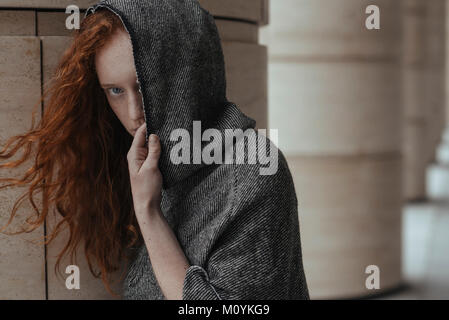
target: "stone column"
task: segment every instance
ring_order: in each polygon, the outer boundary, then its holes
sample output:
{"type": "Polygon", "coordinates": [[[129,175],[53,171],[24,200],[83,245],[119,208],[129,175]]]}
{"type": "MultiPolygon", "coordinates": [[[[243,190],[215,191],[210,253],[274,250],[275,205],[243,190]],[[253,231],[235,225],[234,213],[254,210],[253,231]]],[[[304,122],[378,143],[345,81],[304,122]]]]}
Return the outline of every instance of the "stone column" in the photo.
{"type": "Polygon", "coordinates": [[[269,128],[279,130],[279,147],[286,155],[293,175],[299,203],[299,213],[304,266],[312,298],[353,298],[383,292],[401,284],[401,234],[402,178],[400,75],[401,11],[400,1],[380,0],[376,1],[354,0],[285,0],[271,2],[270,25],[263,33],[263,42],[269,44],[269,128]],[[381,12],[381,30],[369,30],[365,29],[366,9],[371,4],[377,5],[381,12]],[[368,290],[365,285],[367,267],[373,265],[380,269],[380,290],[368,290]]]}
{"type": "Polygon", "coordinates": [[[428,92],[427,79],[428,52],[427,47],[428,40],[427,33],[429,6],[427,1],[415,0],[402,0],[403,22],[403,38],[402,71],[403,83],[402,90],[404,113],[403,150],[404,160],[404,195],[406,200],[423,200],[426,195],[425,175],[432,143],[431,126],[431,119],[426,97],[428,92]]]}
{"type": "MultiPolygon", "coordinates": [[[[447,39],[445,43],[446,47],[446,54],[445,77],[445,128],[443,134],[443,138],[441,143],[438,148],[437,153],[437,162],[443,164],[449,165],[449,62],[448,64],[449,56],[449,42],[447,39]]],[[[445,9],[446,15],[445,30],[446,38],[449,34],[449,1],[446,1],[446,5],[445,9]]]]}
{"type": "Polygon", "coordinates": [[[428,111],[429,123],[429,132],[427,144],[428,148],[427,155],[428,162],[434,162],[436,158],[436,150],[441,140],[445,125],[445,87],[446,41],[445,18],[446,12],[445,10],[446,0],[434,0],[430,1],[425,1],[428,13],[426,21],[426,71],[425,104],[428,111]]]}
{"type": "MultiPolygon", "coordinates": [[[[429,167],[427,173],[428,196],[432,199],[445,199],[449,198],[449,63],[447,63],[449,56],[449,40],[444,42],[446,51],[445,54],[446,59],[445,60],[446,64],[444,69],[445,73],[444,85],[445,91],[445,117],[441,117],[445,122],[440,144],[438,145],[436,153],[436,162],[429,167]]],[[[446,6],[444,10],[446,14],[446,18],[444,29],[445,29],[445,40],[449,32],[449,19],[446,19],[449,15],[449,2],[445,1],[446,6]]]]}

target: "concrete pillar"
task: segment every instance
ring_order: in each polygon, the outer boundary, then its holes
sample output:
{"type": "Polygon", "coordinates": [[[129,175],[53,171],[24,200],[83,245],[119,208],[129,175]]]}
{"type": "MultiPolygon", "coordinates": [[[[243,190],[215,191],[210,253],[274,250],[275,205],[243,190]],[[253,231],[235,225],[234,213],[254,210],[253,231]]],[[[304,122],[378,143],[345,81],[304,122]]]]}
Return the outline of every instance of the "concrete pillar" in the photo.
{"type": "MultiPolygon", "coordinates": [[[[449,198],[449,87],[449,63],[447,63],[447,59],[449,59],[449,40],[444,42],[446,51],[445,54],[446,60],[446,64],[444,69],[445,73],[445,81],[444,85],[445,93],[445,102],[444,106],[445,110],[445,118],[442,117],[445,121],[440,143],[437,148],[436,155],[436,162],[429,167],[427,171],[427,178],[428,194],[429,198],[441,200],[449,198]]],[[[449,33],[449,19],[446,18],[449,16],[449,3],[447,0],[445,4],[446,19],[444,28],[445,30],[445,38],[449,33]]]]}
{"type": "Polygon", "coordinates": [[[445,23],[446,9],[445,11],[446,0],[433,0],[431,1],[425,1],[428,13],[426,21],[426,62],[425,103],[428,111],[429,127],[427,158],[428,162],[434,162],[436,158],[436,150],[440,142],[445,125],[445,90],[446,36],[445,23]]]}
{"type": "Polygon", "coordinates": [[[427,103],[429,99],[426,99],[427,86],[427,64],[428,60],[427,39],[427,30],[429,10],[428,2],[419,0],[402,0],[403,24],[402,85],[403,107],[404,105],[403,135],[404,177],[403,181],[404,185],[404,195],[406,200],[421,200],[425,198],[426,194],[425,173],[429,158],[430,150],[429,146],[432,139],[430,134],[431,123],[427,103]]]}
{"type": "MultiPolygon", "coordinates": [[[[445,128],[443,134],[441,143],[438,148],[437,153],[437,163],[449,165],[449,62],[448,64],[449,56],[449,41],[446,40],[445,44],[446,46],[446,54],[445,77],[445,128]]],[[[445,31],[446,36],[449,35],[449,1],[446,1],[446,5],[445,10],[446,14],[445,31]]]]}
{"type": "Polygon", "coordinates": [[[441,185],[444,181],[444,169],[442,172],[438,164],[432,164],[436,159],[441,157],[441,151],[445,148],[437,148],[441,140],[445,125],[446,75],[446,0],[425,1],[413,0],[404,0],[406,20],[405,29],[406,36],[404,50],[404,104],[406,112],[404,123],[405,128],[404,153],[406,162],[404,180],[406,200],[419,200],[437,197],[444,189],[441,185]]]}
{"type": "Polygon", "coordinates": [[[286,155],[293,175],[299,203],[299,213],[304,264],[311,298],[353,298],[381,292],[395,287],[401,283],[401,234],[402,178],[400,84],[401,7],[399,1],[381,0],[376,1],[354,0],[286,0],[271,2],[270,25],[263,32],[263,43],[269,44],[269,128],[279,129],[279,147],[286,155]],[[381,30],[369,30],[365,29],[366,9],[371,4],[377,5],[381,12],[381,30]],[[373,265],[380,269],[380,290],[368,290],[365,285],[367,267],[373,265]]]}

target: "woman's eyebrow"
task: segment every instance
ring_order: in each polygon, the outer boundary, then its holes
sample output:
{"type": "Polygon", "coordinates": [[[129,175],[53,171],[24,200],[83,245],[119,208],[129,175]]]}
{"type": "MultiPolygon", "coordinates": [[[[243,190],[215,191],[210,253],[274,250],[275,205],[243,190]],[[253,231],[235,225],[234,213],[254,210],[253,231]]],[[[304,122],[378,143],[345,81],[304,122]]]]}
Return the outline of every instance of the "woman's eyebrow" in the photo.
{"type": "Polygon", "coordinates": [[[119,85],[113,84],[101,84],[102,87],[111,86],[117,86],[119,85]]]}
{"type": "MultiPolygon", "coordinates": [[[[99,84],[103,87],[109,86],[113,86],[117,87],[120,85],[114,84],[99,84]]],[[[138,81],[135,82],[137,83],[135,84],[140,85],[140,82],[138,81]]]]}

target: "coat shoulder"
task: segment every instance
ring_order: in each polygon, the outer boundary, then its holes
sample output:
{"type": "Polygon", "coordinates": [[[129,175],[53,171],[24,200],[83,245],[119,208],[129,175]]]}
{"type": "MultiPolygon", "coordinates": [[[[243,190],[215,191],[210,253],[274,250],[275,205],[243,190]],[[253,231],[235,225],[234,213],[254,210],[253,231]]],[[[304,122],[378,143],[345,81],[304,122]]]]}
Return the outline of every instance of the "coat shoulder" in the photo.
{"type": "Polygon", "coordinates": [[[246,153],[257,153],[257,159],[256,163],[235,163],[235,188],[240,202],[246,202],[250,203],[264,198],[273,202],[277,202],[281,199],[292,201],[297,205],[297,201],[296,192],[291,172],[286,158],[283,153],[270,138],[258,133],[257,146],[250,143],[248,150],[252,147],[252,151],[246,153]]]}

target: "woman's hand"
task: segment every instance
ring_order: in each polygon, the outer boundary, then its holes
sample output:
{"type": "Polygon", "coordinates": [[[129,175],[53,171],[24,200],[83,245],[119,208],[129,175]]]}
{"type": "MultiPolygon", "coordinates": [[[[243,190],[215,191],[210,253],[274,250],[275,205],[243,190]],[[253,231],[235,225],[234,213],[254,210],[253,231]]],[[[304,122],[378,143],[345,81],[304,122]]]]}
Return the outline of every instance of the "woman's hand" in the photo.
{"type": "Polygon", "coordinates": [[[162,181],[162,176],[158,167],[158,163],[161,152],[161,148],[159,138],[153,134],[150,137],[147,148],[145,139],[146,127],[145,123],[136,131],[132,145],[127,155],[129,173],[135,213],[137,214],[147,212],[152,212],[160,210],[162,181]],[[150,138],[155,138],[154,142],[150,138]]]}

